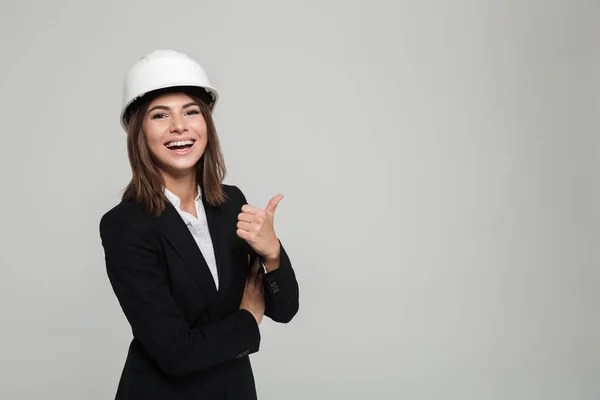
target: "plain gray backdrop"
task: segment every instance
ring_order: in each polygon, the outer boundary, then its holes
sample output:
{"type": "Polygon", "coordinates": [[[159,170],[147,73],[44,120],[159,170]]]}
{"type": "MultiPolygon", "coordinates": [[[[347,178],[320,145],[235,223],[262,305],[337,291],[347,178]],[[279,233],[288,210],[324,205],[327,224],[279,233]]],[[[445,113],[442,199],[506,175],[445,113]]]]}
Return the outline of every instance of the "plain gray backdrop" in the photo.
{"type": "Polygon", "coordinates": [[[130,176],[124,135],[118,123],[122,79],[128,68],[144,54],[161,47],[185,52],[201,63],[222,95],[215,116],[229,172],[226,182],[240,186],[252,204],[264,207],[273,195],[284,193],[275,218],[276,230],[292,258],[301,287],[300,312],[290,325],[263,322],[261,351],[252,357],[260,399],[600,400],[600,138],[600,2],[579,0],[281,1],[3,1],[0,16],[1,206],[0,301],[0,399],[112,399],[132,335],[106,277],[98,226],[101,215],[116,204],[130,176]]]}

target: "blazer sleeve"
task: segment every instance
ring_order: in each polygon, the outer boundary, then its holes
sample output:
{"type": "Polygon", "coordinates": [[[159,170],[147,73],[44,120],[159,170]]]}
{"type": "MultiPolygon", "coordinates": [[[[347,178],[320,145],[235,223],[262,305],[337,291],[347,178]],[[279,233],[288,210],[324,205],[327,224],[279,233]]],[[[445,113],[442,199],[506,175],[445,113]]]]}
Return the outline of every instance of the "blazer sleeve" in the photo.
{"type": "Polygon", "coordinates": [[[265,298],[265,314],[275,322],[286,323],[290,322],[297,313],[299,308],[299,289],[296,277],[289,258],[280,240],[281,251],[280,264],[278,269],[265,273],[263,278],[265,298]]]}
{"type": "MultiPolygon", "coordinates": [[[[292,266],[291,261],[280,239],[280,265],[278,269],[268,272],[263,275],[263,279],[265,298],[265,315],[276,322],[285,323],[290,322],[297,313],[299,309],[299,287],[295,272],[292,266]]],[[[246,197],[240,189],[236,187],[243,205],[247,203],[246,197]]],[[[252,261],[257,256],[256,252],[248,245],[252,261]]]]}
{"type": "Polygon", "coordinates": [[[159,246],[160,236],[148,223],[144,224],[125,217],[107,213],[102,218],[100,224],[100,234],[104,250],[107,273],[114,292],[127,319],[131,326],[133,334],[166,374],[172,376],[179,376],[208,369],[229,360],[259,351],[260,335],[256,320],[248,310],[240,310],[220,320],[190,327],[171,296],[166,268],[160,260],[159,246]]]}

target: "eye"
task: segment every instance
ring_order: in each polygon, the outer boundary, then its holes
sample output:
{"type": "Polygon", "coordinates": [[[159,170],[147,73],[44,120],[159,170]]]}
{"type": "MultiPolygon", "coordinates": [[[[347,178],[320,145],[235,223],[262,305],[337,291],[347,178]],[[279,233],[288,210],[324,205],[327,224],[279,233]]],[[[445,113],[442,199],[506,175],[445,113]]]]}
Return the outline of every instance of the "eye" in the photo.
{"type": "Polygon", "coordinates": [[[199,114],[199,110],[193,109],[191,110],[186,114],[191,115],[199,114]]]}
{"type": "Polygon", "coordinates": [[[151,116],[151,119],[157,119],[166,118],[166,114],[164,113],[156,113],[151,116]]]}

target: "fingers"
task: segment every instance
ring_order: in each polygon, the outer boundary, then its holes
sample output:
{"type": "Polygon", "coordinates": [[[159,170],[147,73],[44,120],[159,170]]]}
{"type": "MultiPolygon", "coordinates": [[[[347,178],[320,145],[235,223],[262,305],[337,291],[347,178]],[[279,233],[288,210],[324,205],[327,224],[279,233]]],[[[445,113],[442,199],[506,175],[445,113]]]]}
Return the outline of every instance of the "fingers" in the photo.
{"type": "Polygon", "coordinates": [[[252,266],[250,271],[252,276],[256,276],[258,273],[260,264],[260,260],[259,257],[257,257],[254,262],[252,266]]]}
{"type": "Polygon", "coordinates": [[[262,212],[258,212],[257,214],[252,214],[245,212],[238,214],[238,219],[237,228],[245,231],[252,232],[256,232],[260,230],[261,226],[265,223],[266,219],[266,213],[263,209],[262,212]]]}
{"type": "Polygon", "coordinates": [[[254,236],[254,233],[246,230],[240,229],[238,228],[236,232],[237,235],[241,238],[247,241],[252,241],[254,236]]]}
{"type": "Polygon", "coordinates": [[[255,267],[255,271],[252,272],[255,273],[256,280],[256,284],[258,287],[258,291],[260,294],[262,298],[264,291],[264,290],[261,272],[262,265],[261,258],[257,257],[254,263],[253,267],[255,267]]]}
{"type": "Polygon", "coordinates": [[[253,309],[260,309],[262,304],[264,303],[264,288],[261,275],[258,272],[260,265],[258,258],[253,264],[249,273],[247,279],[244,290],[242,304],[246,304],[253,309]]]}
{"type": "Polygon", "coordinates": [[[266,211],[262,209],[257,207],[246,204],[244,205],[243,205],[241,210],[243,213],[254,214],[252,215],[264,214],[265,212],[266,211]]]}
{"type": "Polygon", "coordinates": [[[254,283],[253,289],[255,292],[255,294],[261,298],[263,298],[264,293],[264,289],[261,275],[257,273],[253,278],[253,285],[254,283]]]}
{"type": "Polygon", "coordinates": [[[255,237],[266,223],[263,217],[253,217],[253,222],[240,221],[236,224],[237,230],[237,235],[241,238],[247,241],[253,241],[255,237]]]}
{"type": "Polygon", "coordinates": [[[258,221],[257,220],[257,216],[256,214],[252,214],[243,212],[238,214],[238,220],[241,221],[250,223],[258,221]]]}
{"type": "MultiPolygon", "coordinates": [[[[258,278],[257,276],[257,282],[258,292],[261,299],[261,302],[264,302],[264,287],[262,283],[262,281],[259,276],[258,278]]],[[[264,310],[264,303],[263,305],[263,312],[264,310]]]]}
{"type": "Polygon", "coordinates": [[[237,223],[237,228],[240,229],[250,232],[253,231],[257,231],[258,229],[258,225],[247,222],[245,222],[241,221],[237,223]]]}
{"type": "Polygon", "coordinates": [[[242,212],[238,214],[238,221],[243,222],[245,222],[251,224],[256,224],[261,225],[268,220],[266,211],[262,210],[260,210],[254,213],[242,212]]]}

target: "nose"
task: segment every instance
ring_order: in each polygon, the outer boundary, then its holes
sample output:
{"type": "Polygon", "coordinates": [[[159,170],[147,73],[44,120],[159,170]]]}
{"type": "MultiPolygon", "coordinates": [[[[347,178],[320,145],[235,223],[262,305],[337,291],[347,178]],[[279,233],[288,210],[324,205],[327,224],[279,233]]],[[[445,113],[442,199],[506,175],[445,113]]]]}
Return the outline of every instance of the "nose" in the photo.
{"type": "Polygon", "coordinates": [[[173,116],[172,121],[170,128],[171,133],[182,133],[187,130],[187,128],[185,124],[185,120],[182,117],[178,116],[173,116]]]}

